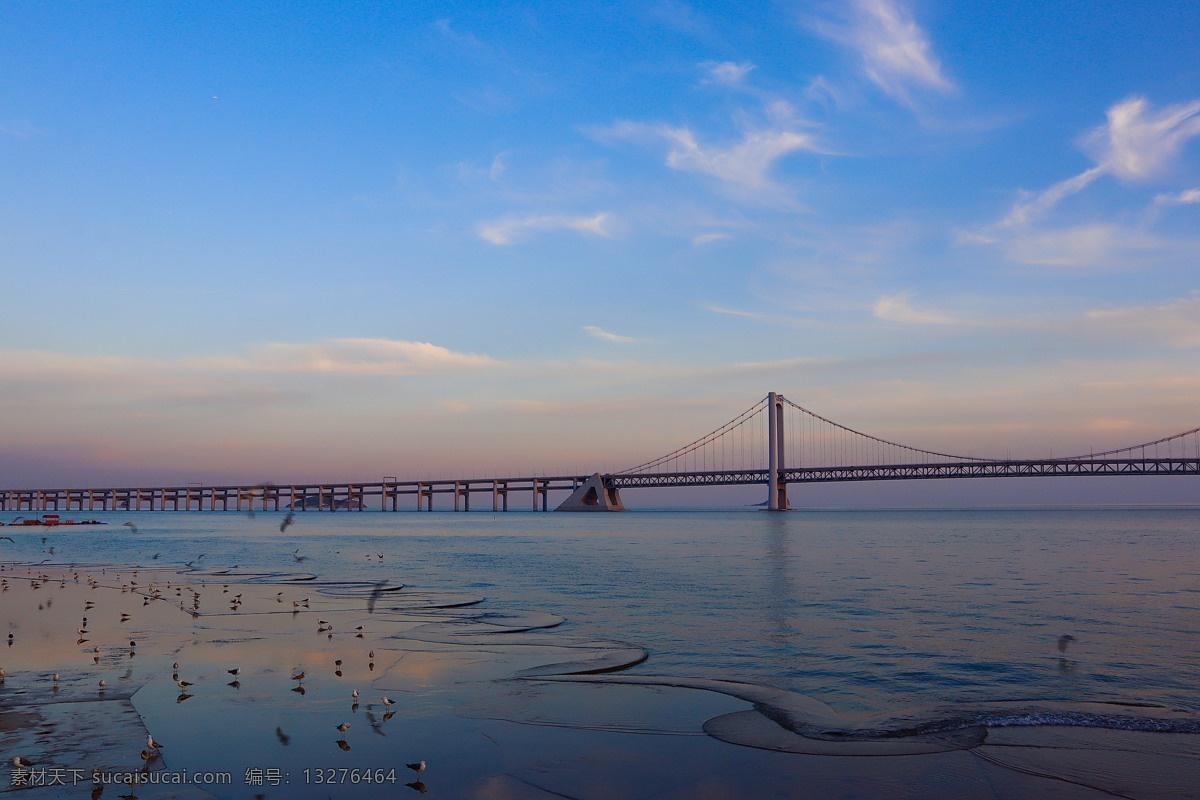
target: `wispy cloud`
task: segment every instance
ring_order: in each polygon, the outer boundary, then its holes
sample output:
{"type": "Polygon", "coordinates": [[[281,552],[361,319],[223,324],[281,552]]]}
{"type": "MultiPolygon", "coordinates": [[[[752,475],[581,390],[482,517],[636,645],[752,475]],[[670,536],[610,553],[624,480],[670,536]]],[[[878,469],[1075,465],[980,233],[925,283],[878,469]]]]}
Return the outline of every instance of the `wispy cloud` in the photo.
{"type": "Polygon", "coordinates": [[[713,305],[703,305],[704,309],[713,313],[724,315],[763,321],[770,321],[776,318],[771,315],[713,305]]]}
{"type": "Polygon", "coordinates": [[[1127,341],[1137,339],[1164,343],[1178,347],[1200,348],[1200,294],[1194,294],[1188,297],[1156,305],[1136,306],[1088,311],[1085,316],[1090,329],[1111,336],[1115,336],[1127,341]]]}
{"type": "Polygon", "coordinates": [[[531,233],[558,230],[573,230],[579,232],[608,238],[612,236],[607,226],[610,222],[610,216],[606,211],[590,216],[549,215],[535,215],[523,217],[511,217],[479,225],[477,229],[478,236],[495,245],[509,245],[528,237],[531,233]]]}
{"type": "Polygon", "coordinates": [[[29,387],[87,387],[94,397],[167,398],[172,405],[213,405],[218,404],[259,405],[292,400],[298,396],[293,384],[271,385],[283,376],[314,377],[341,376],[351,378],[444,375],[473,372],[504,363],[484,354],[461,352],[430,343],[378,338],[337,338],[310,342],[278,342],[255,345],[239,351],[206,355],[190,355],[177,358],[124,357],[31,350],[0,350],[0,369],[14,385],[29,387]]]}
{"type": "Polygon", "coordinates": [[[945,74],[926,33],[914,20],[904,3],[899,0],[855,0],[849,20],[838,22],[823,21],[814,25],[819,32],[853,50],[859,55],[865,75],[891,98],[907,106],[916,107],[915,92],[928,92],[949,96],[957,91],[955,84],[945,74]]]}
{"type": "Polygon", "coordinates": [[[1157,177],[1168,171],[1174,158],[1189,139],[1200,135],[1200,100],[1165,107],[1158,110],[1152,109],[1145,97],[1132,97],[1113,106],[1107,113],[1108,122],[1094,130],[1085,141],[1085,148],[1100,165],[1120,179],[1134,181],[1157,177]]]}
{"type": "MultiPolygon", "coordinates": [[[[1200,135],[1200,100],[1154,109],[1144,97],[1131,97],[1108,108],[1106,122],[1085,135],[1081,146],[1094,160],[1094,165],[1039,192],[1023,192],[1005,216],[996,223],[958,232],[958,242],[1002,245],[1012,258],[1025,263],[1062,266],[1105,265],[1134,254],[1160,250],[1171,245],[1142,230],[1131,229],[1121,224],[1104,221],[1080,224],[1064,229],[1047,229],[1041,224],[1062,201],[1084,190],[1104,176],[1111,176],[1122,182],[1139,183],[1169,175],[1185,142],[1200,135]]],[[[1189,189],[1156,196],[1154,207],[1200,203],[1200,189],[1189,189]]],[[[1152,209],[1143,222],[1151,222],[1158,216],[1152,209]]]]}
{"type": "Polygon", "coordinates": [[[1156,196],[1155,203],[1159,205],[1175,205],[1200,204],[1200,189],[1193,188],[1176,193],[1160,194],[1156,196]]]}
{"type": "Polygon", "coordinates": [[[509,151],[500,151],[493,159],[489,168],[488,175],[491,180],[496,181],[502,177],[507,168],[507,159],[509,155],[509,151]]]}
{"type": "Polygon", "coordinates": [[[623,121],[609,128],[592,132],[600,139],[617,139],[641,142],[665,142],[668,146],[665,164],[672,169],[704,174],[715,178],[728,188],[745,196],[762,195],[778,200],[778,188],[772,183],[769,174],[776,162],[789,154],[802,151],[827,154],[831,151],[819,144],[814,137],[781,119],[788,116],[788,109],[775,108],[776,125],[749,129],[743,132],[740,140],[724,146],[704,143],[691,128],[623,121]]]}
{"type": "Polygon", "coordinates": [[[372,376],[395,376],[440,373],[456,369],[492,366],[498,363],[486,355],[458,352],[432,343],[376,338],[341,338],[312,343],[270,343],[254,347],[247,356],[219,359],[213,364],[223,364],[235,369],[255,371],[372,376]]]}
{"type": "Polygon", "coordinates": [[[1024,225],[1054,207],[1063,199],[1084,189],[1095,180],[1105,174],[1107,170],[1102,166],[1097,166],[1058,183],[1036,194],[1025,193],[1026,199],[1017,202],[1006,217],[1000,222],[1000,227],[1010,227],[1024,225]]]}
{"type": "Polygon", "coordinates": [[[740,86],[745,78],[755,67],[753,63],[721,62],[708,61],[701,64],[706,73],[703,83],[735,87],[740,86]]]}
{"type": "MultiPolygon", "coordinates": [[[[1017,202],[1000,224],[1000,228],[1027,224],[1056,206],[1063,199],[1082,190],[1103,175],[1112,175],[1123,181],[1140,181],[1160,176],[1167,171],[1185,142],[1200,135],[1200,100],[1153,110],[1145,98],[1133,97],[1113,105],[1107,112],[1107,122],[1093,130],[1084,140],[1084,149],[1094,158],[1095,166],[1017,202]]],[[[1196,202],[1184,198],[1181,202],[1196,202]]],[[[1188,196],[1186,192],[1177,197],[1188,196]]]]}
{"type": "Polygon", "coordinates": [[[1070,267],[1079,266],[1104,266],[1125,262],[1130,256],[1162,249],[1166,243],[1147,233],[1107,223],[1092,223],[1060,229],[1038,230],[1019,230],[1003,241],[1010,257],[1023,263],[1070,267]]]}
{"type": "Polygon", "coordinates": [[[581,326],[581,330],[596,338],[609,342],[623,344],[629,344],[638,342],[636,338],[607,331],[597,326],[591,325],[581,326]]]}
{"type": "Polygon", "coordinates": [[[687,3],[676,0],[658,0],[660,1],[644,10],[652,18],[672,29],[688,35],[700,38],[709,38],[713,31],[712,23],[703,15],[697,12],[687,3]]]}
{"type": "Polygon", "coordinates": [[[951,316],[931,311],[915,309],[910,302],[913,292],[909,290],[892,295],[881,297],[874,305],[872,311],[874,316],[879,319],[891,322],[899,322],[908,324],[939,325],[957,324],[962,321],[951,316]]]}
{"type": "Polygon", "coordinates": [[[709,232],[692,237],[692,245],[698,247],[720,241],[729,240],[730,234],[723,232],[709,232]]]}

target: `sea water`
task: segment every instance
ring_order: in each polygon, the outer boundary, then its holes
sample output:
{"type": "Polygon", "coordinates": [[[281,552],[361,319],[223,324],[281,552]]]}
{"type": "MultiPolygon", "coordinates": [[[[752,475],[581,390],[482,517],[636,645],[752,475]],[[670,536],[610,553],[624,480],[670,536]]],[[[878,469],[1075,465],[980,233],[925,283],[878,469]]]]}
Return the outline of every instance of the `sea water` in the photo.
{"type": "Polygon", "coordinates": [[[1092,509],[950,511],[638,511],[621,514],[305,512],[281,533],[282,512],[70,512],[63,517],[102,519],[107,525],[3,530],[16,541],[0,541],[6,561],[226,566],[243,571],[309,572],[325,580],[398,582],[410,587],[473,593],[491,608],[545,612],[563,617],[562,634],[624,643],[644,650],[647,658],[622,674],[759,685],[817,699],[838,713],[893,734],[980,722],[996,725],[1057,724],[1198,732],[1200,725],[1200,509],[1092,509]],[[1173,710],[1170,721],[1128,710],[1139,706],[1173,710]],[[1107,714],[1078,704],[1122,704],[1122,713],[1107,714]]]}

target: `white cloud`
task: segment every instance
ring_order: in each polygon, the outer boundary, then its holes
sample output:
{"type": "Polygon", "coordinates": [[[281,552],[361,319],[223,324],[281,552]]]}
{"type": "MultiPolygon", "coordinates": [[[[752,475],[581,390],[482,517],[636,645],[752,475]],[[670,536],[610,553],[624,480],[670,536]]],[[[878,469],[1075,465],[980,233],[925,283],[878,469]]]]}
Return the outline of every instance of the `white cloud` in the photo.
{"type": "Polygon", "coordinates": [[[610,215],[606,212],[601,212],[592,216],[538,215],[523,217],[512,217],[481,224],[477,230],[478,236],[495,245],[508,245],[527,237],[531,232],[557,230],[571,230],[604,237],[611,237],[610,233],[606,226],[610,220],[610,215]]]}
{"type": "Polygon", "coordinates": [[[149,402],[176,406],[225,405],[254,406],[292,401],[306,392],[293,383],[272,385],[283,376],[395,377],[473,372],[503,363],[486,355],[460,352],[429,343],[375,338],[342,338],[308,342],[277,342],[253,346],[238,352],[174,358],[119,357],[46,351],[0,350],[0,371],[28,397],[54,403],[87,394],[97,406],[115,403],[117,407],[132,407],[149,402]]]}
{"type": "Polygon", "coordinates": [[[1106,170],[1104,166],[1097,166],[1056,184],[1024,201],[1016,203],[1010,212],[1000,223],[1000,227],[1009,227],[1026,224],[1055,206],[1064,198],[1085,188],[1097,178],[1104,174],[1106,170]]]}
{"type": "Polygon", "coordinates": [[[1200,204],[1200,189],[1190,189],[1174,194],[1161,194],[1155,197],[1156,204],[1161,205],[1173,205],[1200,204]]]}
{"type": "Polygon", "coordinates": [[[709,61],[700,65],[706,69],[707,77],[702,82],[727,86],[739,86],[751,70],[756,69],[753,63],[719,62],[713,62],[709,61]]]}
{"type": "MultiPolygon", "coordinates": [[[[1157,177],[1167,171],[1174,158],[1187,140],[1200,135],[1200,101],[1169,106],[1156,111],[1151,109],[1145,98],[1133,97],[1112,106],[1107,113],[1107,123],[1093,130],[1085,139],[1084,145],[1097,164],[1077,175],[1055,184],[1032,197],[1018,202],[999,225],[1005,227],[1027,224],[1056,206],[1063,199],[1082,190],[1102,175],[1111,174],[1121,180],[1136,181],[1157,177]]],[[[1183,192],[1177,202],[1197,202],[1196,195],[1183,192]]]]}
{"type": "MultiPolygon", "coordinates": [[[[1082,144],[1096,164],[1037,193],[1025,192],[998,223],[956,233],[959,242],[1005,245],[1011,256],[1022,262],[1060,266],[1108,264],[1120,256],[1164,247],[1164,243],[1145,233],[1109,223],[1091,223],[1058,230],[1040,230],[1035,226],[1066,198],[1080,192],[1107,174],[1123,182],[1142,182],[1168,174],[1185,142],[1200,135],[1200,100],[1153,109],[1145,98],[1133,97],[1114,104],[1107,112],[1107,121],[1087,135],[1082,144]]],[[[1157,195],[1154,206],[1200,203],[1200,189],[1191,189],[1157,195]]]]}
{"type": "Polygon", "coordinates": [[[636,338],[610,332],[597,326],[587,325],[580,328],[593,337],[609,342],[624,344],[634,343],[638,341],[636,338]]]}
{"type": "Polygon", "coordinates": [[[457,352],[431,343],[375,338],[341,338],[312,343],[270,343],[254,347],[248,356],[223,359],[219,362],[232,368],[253,371],[370,376],[392,376],[441,373],[451,369],[491,366],[498,362],[485,355],[457,352]]]}
{"type": "Polygon", "coordinates": [[[713,305],[704,305],[703,308],[708,311],[719,314],[724,315],[764,321],[775,319],[771,315],[734,309],[713,305]]]}
{"type": "Polygon", "coordinates": [[[913,90],[931,91],[944,95],[953,94],[956,90],[955,84],[943,74],[941,65],[934,53],[927,35],[899,0],[855,0],[851,21],[839,24],[817,24],[817,29],[827,36],[856,51],[862,59],[862,67],[868,78],[893,99],[910,107],[914,105],[913,90]]]}
{"type": "Polygon", "coordinates": [[[721,232],[710,232],[695,236],[692,240],[693,246],[698,247],[720,241],[728,240],[731,236],[727,233],[721,232]]]}
{"type": "Polygon", "coordinates": [[[909,301],[912,295],[912,291],[904,291],[893,295],[881,297],[875,304],[873,308],[873,315],[879,319],[892,322],[899,322],[909,324],[942,325],[955,324],[961,321],[950,316],[928,311],[923,311],[913,308],[909,301]]]}
{"type": "Polygon", "coordinates": [[[1123,180],[1143,180],[1159,176],[1167,171],[1173,159],[1188,140],[1200,135],[1200,100],[1165,107],[1156,111],[1150,108],[1145,97],[1132,97],[1111,107],[1107,113],[1108,121],[1090,134],[1085,141],[1085,147],[1101,167],[1123,180]]]}
{"type": "MultiPolygon", "coordinates": [[[[702,144],[690,128],[648,124],[625,121],[597,133],[602,138],[614,138],[642,141],[662,140],[669,144],[665,164],[673,169],[706,174],[739,191],[768,192],[776,191],[767,174],[780,158],[796,151],[827,153],[809,134],[799,132],[789,127],[780,127],[746,130],[740,141],[725,147],[702,144]]],[[[774,108],[773,113],[778,116],[784,109],[774,108]]]]}

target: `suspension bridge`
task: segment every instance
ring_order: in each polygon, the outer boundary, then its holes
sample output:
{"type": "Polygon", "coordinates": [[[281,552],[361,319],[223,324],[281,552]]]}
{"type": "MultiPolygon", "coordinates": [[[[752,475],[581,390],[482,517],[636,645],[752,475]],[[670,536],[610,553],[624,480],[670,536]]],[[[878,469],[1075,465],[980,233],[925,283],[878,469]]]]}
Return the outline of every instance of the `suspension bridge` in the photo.
{"type": "Polygon", "coordinates": [[[170,510],[307,511],[434,509],[434,497],[452,498],[453,510],[470,511],[472,495],[489,497],[492,511],[508,511],[510,494],[527,495],[532,510],[548,511],[550,492],[568,493],[557,510],[624,510],[621,489],[660,487],[764,485],[768,510],[787,510],[789,484],[865,481],[1021,477],[1200,475],[1200,427],[1151,441],[1086,455],[1038,459],[999,459],[944,453],[891,441],[844,426],[795,403],[779,393],[773,392],[709,433],[669,453],[620,471],[603,474],[400,481],[390,476],[376,482],[339,482],[209,486],[197,485],[138,488],[31,489],[0,490],[0,511],[170,510]]]}

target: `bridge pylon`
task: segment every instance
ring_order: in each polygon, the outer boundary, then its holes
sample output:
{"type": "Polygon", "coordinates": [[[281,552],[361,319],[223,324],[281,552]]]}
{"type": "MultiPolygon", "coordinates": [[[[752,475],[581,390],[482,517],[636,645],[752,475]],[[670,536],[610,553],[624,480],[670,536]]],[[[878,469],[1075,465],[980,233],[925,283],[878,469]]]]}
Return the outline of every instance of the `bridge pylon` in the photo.
{"type": "Polygon", "coordinates": [[[785,465],[784,460],[784,411],[782,395],[773,391],[768,393],[767,402],[768,424],[768,492],[767,509],[773,511],[784,511],[788,509],[787,486],[784,476],[785,465]]]}

